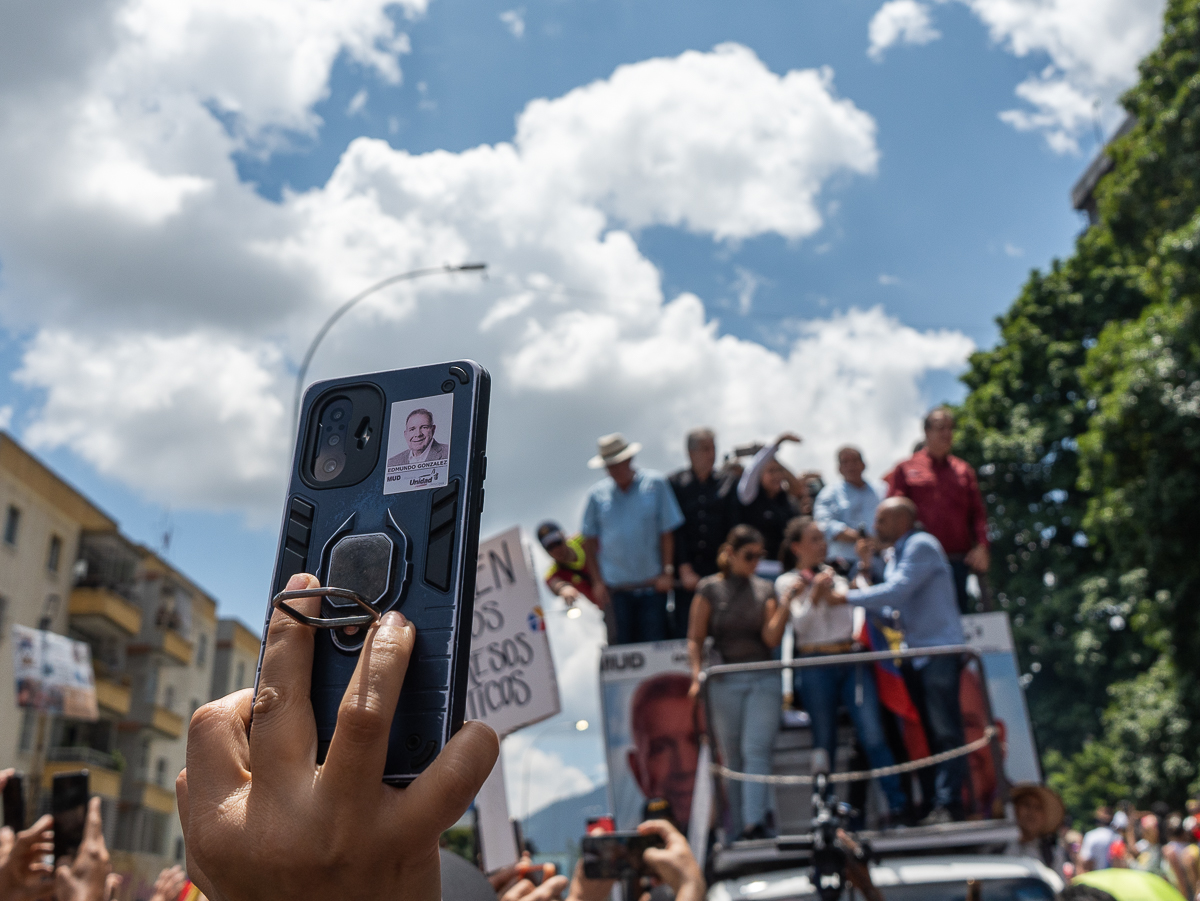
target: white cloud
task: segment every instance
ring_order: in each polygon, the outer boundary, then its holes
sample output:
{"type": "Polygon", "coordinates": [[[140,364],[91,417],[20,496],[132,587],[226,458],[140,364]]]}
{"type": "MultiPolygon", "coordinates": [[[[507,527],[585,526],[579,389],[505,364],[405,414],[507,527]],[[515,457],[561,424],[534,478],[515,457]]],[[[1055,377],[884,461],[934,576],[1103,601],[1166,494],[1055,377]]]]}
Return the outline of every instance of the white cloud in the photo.
{"type": "Polygon", "coordinates": [[[882,61],[885,50],[897,44],[924,45],[941,37],[941,33],[933,26],[929,6],[916,0],[888,0],[874,15],[868,27],[869,48],[868,55],[875,61],[882,61]]]}
{"type": "MultiPolygon", "coordinates": [[[[987,27],[992,40],[1017,57],[1032,57],[1039,62],[1040,70],[1021,81],[1014,92],[1027,106],[1001,112],[1000,119],[1019,130],[1040,132],[1056,153],[1078,153],[1080,138],[1096,127],[1111,132],[1124,117],[1117,98],[1136,80],[1138,62],[1153,49],[1160,39],[1165,0],[956,0],[969,8],[987,27]]],[[[929,5],[913,0],[889,0],[877,12],[869,25],[870,55],[877,60],[895,43],[926,43],[940,36],[931,23],[929,5]]]]}
{"type": "Polygon", "coordinates": [[[9,429],[12,421],[13,413],[13,408],[10,404],[4,406],[0,406],[0,430],[5,430],[9,429]]]}
{"type": "Polygon", "coordinates": [[[732,286],[737,290],[738,310],[743,315],[748,314],[751,310],[756,292],[761,284],[761,278],[754,272],[738,265],[735,269],[737,276],[732,286]]]}
{"type": "Polygon", "coordinates": [[[1009,242],[1005,242],[1003,248],[1006,255],[1012,257],[1020,257],[1024,255],[1024,249],[1009,242]]]}
{"type": "Polygon", "coordinates": [[[885,286],[897,285],[900,281],[899,277],[891,274],[881,273],[878,277],[878,284],[885,286]]]}
{"type": "Polygon", "coordinates": [[[519,119],[516,143],[529,167],[538,169],[547,191],[565,190],[635,228],[656,224],[680,226],[721,239],[750,237],[772,231],[795,239],[813,234],[823,223],[815,202],[822,185],[837,172],[874,173],[878,157],[874,121],[850,101],[835,97],[831,70],[793,70],[780,77],[770,72],[750,49],[736,44],[721,44],[709,53],[689,51],[676,58],[651,60],[618,68],[610,78],[576,89],[559,99],[532,101],[519,119]]]}
{"type": "Polygon", "coordinates": [[[345,113],[349,117],[356,115],[364,109],[369,99],[369,94],[367,89],[363,88],[354,94],[347,106],[345,113]]]}
{"type": "MultiPolygon", "coordinates": [[[[505,777],[510,816],[522,819],[560,799],[590,792],[596,784],[578,767],[566,762],[559,754],[545,751],[536,745],[531,745],[523,733],[505,740],[502,747],[504,757],[505,777]]],[[[534,727],[527,731],[536,737],[539,728],[534,727]]]]}
{"type": "Polygon", "coordinates": [[[1001,119],[1019,130],[1040,131],[1056,153],[1078,153],[1080,138],[1098,125],[1103,131],[1112,131],[1124,115],[1116,100],[1136,80],[1138,63],[1160,41],[1165,0],[962,0],[987,26],[992,39],[1018,57],[1048,57],[1050,65],[1019,83],[1015,93],[1029,106],[1003,112],[1001,119]]]}
{"type": "Polygon", "coordinates": [[[524,19],[525,9],[521,8],[508,10],[500,13],[499,18],[500,20],[514,37],[518,39],[522,38],[525,32],[526,25],[524,19]]]}

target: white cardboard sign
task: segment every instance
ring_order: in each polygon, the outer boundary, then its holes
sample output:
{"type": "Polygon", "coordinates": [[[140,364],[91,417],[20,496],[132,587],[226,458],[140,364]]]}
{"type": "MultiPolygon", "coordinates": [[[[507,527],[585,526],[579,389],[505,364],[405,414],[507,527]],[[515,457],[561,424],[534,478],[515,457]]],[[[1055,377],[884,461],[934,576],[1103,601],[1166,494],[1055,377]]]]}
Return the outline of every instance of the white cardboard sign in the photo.
{"type": "Polygon", "coordinates": [[[481,542],[479,547],[470,666],[470,680],[465,717],[489,724],[501,737],[561,712],[559,694],[537,583],[522,543],[520,529],[515,527],[481,542]]]}

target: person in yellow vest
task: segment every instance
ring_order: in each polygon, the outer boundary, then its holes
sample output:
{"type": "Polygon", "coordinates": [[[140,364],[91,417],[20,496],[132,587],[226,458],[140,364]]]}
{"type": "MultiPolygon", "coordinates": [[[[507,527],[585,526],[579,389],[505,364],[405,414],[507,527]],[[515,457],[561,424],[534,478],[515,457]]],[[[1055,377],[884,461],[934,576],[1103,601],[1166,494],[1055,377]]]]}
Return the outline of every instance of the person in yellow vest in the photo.
{"type": "MultiPolygon", "coordinates": [[[[587,565],[587,559],[582,533],[568,538],[559,524],[553,521],[545,521],[538,526],[537,537],[543,548],[552,558],[552,564],[545,574],[545,582],[553,593],[563,599],[568,606],[573,606],[581,596],[595,603],[592,577],[587,565]]],[[[601,607],[605,621],[609,644],[615,644],[615,619],[607,608],[601,607]]]]}

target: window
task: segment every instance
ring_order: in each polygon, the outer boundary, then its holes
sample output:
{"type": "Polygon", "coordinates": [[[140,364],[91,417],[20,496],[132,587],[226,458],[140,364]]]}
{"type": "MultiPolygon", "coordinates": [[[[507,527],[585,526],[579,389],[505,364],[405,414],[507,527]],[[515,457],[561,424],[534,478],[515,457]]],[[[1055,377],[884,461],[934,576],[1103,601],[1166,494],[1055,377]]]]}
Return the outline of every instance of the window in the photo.
{"type": "Polygon", "coordinates": [[[168,710],[174,711],[175,691],[174,686],[168,685],[165,690],[163,706],[168,710]]]}
{"type": "Polygon", "coordinates": [[[157,761],[155,771],[155,784],[161,787],[165,786],[168,764],[167,759],[160,757],[157,761]]]}
{"type": "Polygon", "coordinates": [[[2,640],[4,636],[7,623],[8,609],[9,602],[5,596],[0,595],[0,640],[2,640]]]}
{"type": "Polygon", "coordinates": [[[196,656],[196,667],[201,668],[205,665],[207,653],[208,636],[206,632],[199,635],[197,647],[196,656]]]}
{"type": "Polygon", "coordinates": [[[10,504],[7,509],[4,527],[4,542],[9,545],[15,547],[17,543],[21,514],[21,510],[15,506],[10,504]]]}
{"type": "Polygon", "coordinates": [[[50,538],[47,556],[47,568],[50,573],[57,573],[59,569],[61,555],[63,543],[61,537],[53,533],[50,538]]]}
{"type": "Polygon", "coordinates": [[[245,665],[244,661],[239,661],[236,668],[235,689],[240,689],[244,687],[245,671],[245,665]]]}
{"type": "Polygon", "coordinates": [[[181,863],[185,860],[185,849],[184,840],[182,837],[178,837],[175,846],[175,861],[181,863]]]}

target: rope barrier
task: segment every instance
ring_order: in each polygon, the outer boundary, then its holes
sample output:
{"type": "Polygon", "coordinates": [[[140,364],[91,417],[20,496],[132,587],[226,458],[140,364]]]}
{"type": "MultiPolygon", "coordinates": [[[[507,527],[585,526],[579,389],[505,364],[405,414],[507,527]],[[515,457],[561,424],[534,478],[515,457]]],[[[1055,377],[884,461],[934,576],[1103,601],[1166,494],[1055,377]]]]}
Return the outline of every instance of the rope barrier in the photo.
{"type": "MultiPolygon", "coordinates": [[[[911,772],[973,753],[986,747],[998,733],[998,729],[990,724],[982,737],[966,745],[916,760],[870,770],[828,774],[827,781],[831,783],[842,783],[860,781],[911,772]]],[[[812,785],[816,779],[810,775],[765,775],[741,773],[714,762],[711,766],[712,773],[735,781],[779,785],[812,785]]]]}

